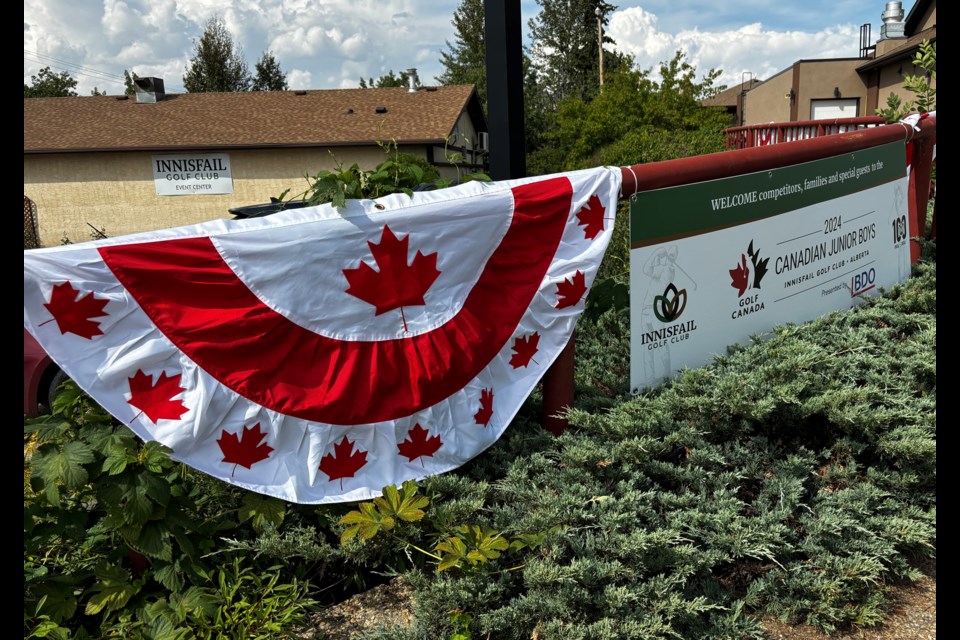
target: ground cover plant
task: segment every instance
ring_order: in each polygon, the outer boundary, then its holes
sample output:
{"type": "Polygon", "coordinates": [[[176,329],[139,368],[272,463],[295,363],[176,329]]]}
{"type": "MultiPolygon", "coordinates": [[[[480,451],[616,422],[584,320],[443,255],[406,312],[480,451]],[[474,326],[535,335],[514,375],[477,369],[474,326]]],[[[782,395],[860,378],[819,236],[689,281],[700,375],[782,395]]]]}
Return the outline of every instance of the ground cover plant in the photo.
{"type": "Polygon", "coordinates": [[[416,587],[414,627],[376,632],[373,637],[410,638],[478,637],[539,638],[760,638],[759,615],[770,612],[828,630],[877,623],[883,618],[886,586],[918,576],[917,563],[936,554],[936,256],[919,265],[913,279],[851,311],[834,313],[804,325],[783,327],[636,399],[627,394],[629,334],[625,311],[611,308],[579,324],[577,365],[578,406],[570,415],[572,427],[558,439],[540,428],[537,393],[499,443],[460,470],[388,493],[380,504],[303,507],[240,492],[173,463],[154,445],[143,445],[77,392],[61,395],[58,415],[27,425],[24,499],[24,637],[212,637],[280,637],[302,625],[308,599],[329,603],[400,573],[416,587]],[[381,524],[363,531],[354,515],[366,511],[381,524]]]}

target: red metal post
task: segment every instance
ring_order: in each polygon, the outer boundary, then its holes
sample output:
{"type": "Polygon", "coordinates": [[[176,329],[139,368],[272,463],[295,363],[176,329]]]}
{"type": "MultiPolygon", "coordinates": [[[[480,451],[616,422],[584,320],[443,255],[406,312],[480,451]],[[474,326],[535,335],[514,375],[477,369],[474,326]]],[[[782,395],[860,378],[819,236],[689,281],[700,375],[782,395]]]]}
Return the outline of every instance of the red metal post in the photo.
{"type": "Polygon", "coordinates": [[[543,427],[555,435],[559,435],[569,426],[567,420],[558,416],[574,405],[574,378],[575,344],[576,335],[575,331],[570,340],[553,364],[547,371],[543,380],[543,427]]]}

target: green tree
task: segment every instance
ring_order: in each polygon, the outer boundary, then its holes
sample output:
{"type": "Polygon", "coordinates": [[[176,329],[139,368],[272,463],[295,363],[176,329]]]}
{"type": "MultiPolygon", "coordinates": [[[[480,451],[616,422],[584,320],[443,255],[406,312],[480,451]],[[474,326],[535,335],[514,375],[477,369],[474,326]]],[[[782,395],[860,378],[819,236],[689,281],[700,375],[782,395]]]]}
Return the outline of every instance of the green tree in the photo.
{"type": "Polygon", "coordinates": [[[876,114],[885,118],[888,123],[896,123],[912,111],[923,114],[936,110],[936,89],[932,83],[936,78],[936,43],[925,39],[920,44],[912,62],[914,69],[919,68],[924,73],[918,74],[905,74],[903,88],[915,95],[916,99],[903,102],[899,96],[892,92],[888,95],[886,108],[880,109],[875,109],[876,114]]]}
{"type": "Polygon", "coordinates": [[[712,69],[698,79],[696,69],[686,61],[684,53],[679,50],[671,60],[660,64],[660,82],[652,80],[648,71],[631,68],[619,70],[607,76],[603,92],[590,100],[572,96],[560,101],[543,137],[544,145],[527,159],[530,173],[548,173],[605,164],[600,157],[610,157],[609,146],[616,145],[631,136],[631,140],[642,139],[644,148],[634,147],[633,155],[623,161],[628,164],[640,162],[647,158],[665,159],[646,147],[657,144],[657,140],[673,140],[666,146],[672,149],[689,148],[689,153],[677,151],[681,156],[722,150],[722,129],[730,125],[729,118],[721,109],[701,107],[700,101],[719,90],[713,85],[720,72],[712,69]],[[635,134],[642,131],[642,136],[638,139],[635,134]],[[718,146],[712,149],[711,140],[718,146]]]}
{"type": "Polygon", "coordinates": [[[452,22],[456,33],[454,42],[446,41],[447,51],[441,51],[441,63],[445,70],[436,80],[443,85],[462,84],[475,84],[482,106],[486,109],[487,98],[485,34],[485,13],[483,0],[461,0],[460,4],[453,16],[452,22]]]}
{"type": "Polygon", "coordinates": [[[381,88],[404,87],[408,86],[409,78],[407,71],[402,71],[396,76],[391,68],[388,74],[381,76],[375,80],[371,77],[367,80],[361,78],[359,84],[360,88],[381,88]]]}
{"type": "MultiPolygon", "coordinates": [[[[609,14],[617,7],[601,0],[536,0],[541,8],[540,13],[529,21],[532,60],[540,76],[549,79],[548,91],[555,102],[568,97],[576,97],[588,100],[599,93],[599,51],[597,13],[599,7],[603,27],[607,26],[609,14]]],[[[604,73],[613,72],[623,67],[624,57],[607,48],[604,52],[604,73]]],[[[605,44],[616,44],[604,30],[603,40],[605,44]]]]}
{"type": "Polygon", "coordinates": [[[233,38],[220,18],[215,16],[209,20],[201,37],[195,43],[194,53],[183,77],[184,86],[187,92],[233,92],[249,90],[252,81],[247,64],[243,58],[242,49],[234,44],[233,38]]]}
{"type": "Polygon", "coordinates": [[[75,89],[78,82],[66,71],[56,74],[49,66],[41,69],[37,75],[31,75],[31,85],[24,84],[24,98],[45,97],[60,97],[77,96],[75,89]]]}
{"type": "Polygon", "coordinates": [[[124,94],[130,96],[136,93],[135,89],[134,80],[138,77],[136,73],[125,69],[124,72],[124,94]]]}
{"type": "Polygon", "coordinates": [[[255,75],[252,86],[252,91],[284,91],[288,89],[286,75],[282,70],[272,51],[265,51],[255,65],[255,75]]]}

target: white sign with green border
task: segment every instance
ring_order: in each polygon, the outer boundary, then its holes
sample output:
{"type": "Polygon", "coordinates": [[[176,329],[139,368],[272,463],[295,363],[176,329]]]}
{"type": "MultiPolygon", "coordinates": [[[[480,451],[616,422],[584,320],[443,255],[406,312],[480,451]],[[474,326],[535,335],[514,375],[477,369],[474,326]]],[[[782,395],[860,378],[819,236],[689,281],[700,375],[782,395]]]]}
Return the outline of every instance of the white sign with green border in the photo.
{"type": "Polygon", "coordinates": [[[863,299],[910,277],[905,150],[901,142],[873,148],[773,170],[640,193],[631,197],[631,386],[635,393],[664,381],[682,369],[703,366],[732,345],[781,324],[803,322],[835,310],[849,308],[863,299]]]}

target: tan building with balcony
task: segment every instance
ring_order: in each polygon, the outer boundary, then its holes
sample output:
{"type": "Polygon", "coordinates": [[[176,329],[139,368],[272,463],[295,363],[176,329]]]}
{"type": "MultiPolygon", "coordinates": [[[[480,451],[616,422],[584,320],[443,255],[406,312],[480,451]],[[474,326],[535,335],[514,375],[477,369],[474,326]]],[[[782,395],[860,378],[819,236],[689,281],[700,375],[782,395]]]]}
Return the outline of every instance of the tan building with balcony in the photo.
{"type": "Polygon", "coordinates": [[[861,28],[860,57],[834,59],[802,59],[768,79],[744,90],[736,119],[738,125],[755,125],[778,122],[832,119],[875,115],[877,108],[885,106],[889,93],[895,93],[905,101],[914,97],[902,88],[904,75],[922,72],[912,65],[912,60],[922,40],[936,41],[936,0],[917,0],[904,19],[901,2],[887,2],[882,17],[884,21],[880,38],[874,46],[869,43],[869,24],[861,28]]]}
{"type": "Polygon", "coordinates": [[[24,179],[26,244],[28,210],[42,246],[89,240],[98,228],[113,236],[231,217],[227,209],[264,202],[289,190],[290,197],[307,189],[306,176],[341,165],[372,169],[388,158],[379,143],[395,142],[400,152],[418,156],[440,167],[441,175],[455,178],[458,170],[472,171],[482,166],[486,150],[486,122],[473,85],[434,87],[228,93],[165,94],[159,79],[139,79],[138,95],[24,99],[24,179]],[[447,161],[454,152],[462,153],[466,161],[456,166],[447,161]]]}

